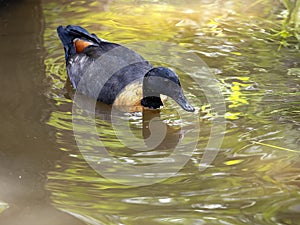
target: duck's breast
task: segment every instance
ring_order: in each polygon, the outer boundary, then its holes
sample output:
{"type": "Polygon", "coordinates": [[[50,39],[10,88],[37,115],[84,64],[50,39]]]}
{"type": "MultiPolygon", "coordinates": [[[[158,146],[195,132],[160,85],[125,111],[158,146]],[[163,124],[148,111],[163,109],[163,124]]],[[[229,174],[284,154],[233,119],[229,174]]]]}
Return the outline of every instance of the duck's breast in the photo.
{"type": "Polygon", "coordinates": [[[140,106],[141,104],[141,100],[143,96],[142,87],[142,80],[140,79],[138,80],[136,80],[129,84],[124,88],[122,90],[117,96],[113,104],[117,106],[140,106]]]}

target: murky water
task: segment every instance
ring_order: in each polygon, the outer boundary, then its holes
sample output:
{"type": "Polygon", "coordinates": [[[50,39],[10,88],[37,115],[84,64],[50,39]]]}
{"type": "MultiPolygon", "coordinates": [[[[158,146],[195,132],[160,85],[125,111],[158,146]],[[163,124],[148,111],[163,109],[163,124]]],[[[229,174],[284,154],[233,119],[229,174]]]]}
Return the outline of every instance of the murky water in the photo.
{"type": "MultiPolygon", "coordinates": [[[[261,1],[251,4],[247,1],[104,1],[45,1],[41,3],[29,1],[4,2],[0,4],[1,84],[2,88],[1,105],[0,224],[184,224],[299,224],[300,218],[299,100],[300,52],[293,48],[280,48],[270,30],[276,27],[274,11],[280,6],[261,1]],[[222,99],[215,98],[194,80],[204,75],[197,70],[174,66],[187,96],[196,108],[196,113],[183,112],[176,103],[170,100],[161,112],[130,113],[118,112],[111,118],[111,108],[101,104],[97,105],[95,122],[98,133],[111,158],[106,155],[99,155],[99,140],[88,139],[91,130],[88,124],[77,125],[78,131],[76,144],[72,121],[74,92],[67,81],[63,49],[56,33],[57,25],[81,25],[104,39],[130,46],[155,65],[162,63],[172,67],[173,58],[188,64],[190,55],[200,57],[210,68],[216,79],[216,88],[220,90],[226,107],[226,114],[216,115],[214,105],[222,104],[222,99]],[[201,160],[212,136],[214,124],[225,126],[224,139],[215,160],[203,171],[199,170],[201,160]],[[166,128],[165,137],[158,146],[146,151],[136,151],[127,145],[138,146],[142,140],[151,145],[149,122],[153,117],[160,118],[157,124],[166,128]],[[93,169],[98,162],[114,162],[116,158],[125,166],[108,168],[106,172],[117,175],[113,181],[101,175],[93,169]],[[141,166],[166,163],[159,172],[142,173],[141,166]],[[146,182],[155,178],[163,178],[158,182],[147,186],[125,185],[133,181],[146,182]],[[187,162],[165,179],[178,161],[187,156],[187,162]],[[168,51],[163,51],[154,43],[168,43],[168,51]],[[176,157],[170,157],[176,146],[182,146],[176,157]],[[187,146],[191,142],[195,148],[189,156],[187,146]],[[127,177],[128,166],[137,170],[127,177]],[[119,139],[129,141],[123,144],[119,139]]],[[[78,115],[78,121],[84,120],[78,115]]]]}

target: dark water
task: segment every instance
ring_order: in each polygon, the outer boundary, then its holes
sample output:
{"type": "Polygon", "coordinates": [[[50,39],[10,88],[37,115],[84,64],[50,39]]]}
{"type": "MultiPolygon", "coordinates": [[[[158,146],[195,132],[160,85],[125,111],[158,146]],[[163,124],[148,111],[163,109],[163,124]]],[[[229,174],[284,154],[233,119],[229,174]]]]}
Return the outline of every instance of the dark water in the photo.
{"type": "Polygon", "coordinates": [[[1,58],[0,62],[2,95],[0,99],[1,108],[0,189],[0,224],[192,224],[300,224],[299,102],[300,52],[293,48],[280,48],[271,30],[278,27],[276,14],[281,9],[279,3],[239,1],[104,1],[44,1],[40,3],[33,1],[1,1],[0,6],[1,27],[0,32],[1,58]],[[74,116],[72,111],[74,92],[66,81],[66,74],[63,49],[56,33],[57,25],[77,24],[85,27],[105,39],[130,46],[156,65],[166,64],[178,72],[186,95],[196,108],[196,113],[183,112],[173,101],[169,101],[160,113],[158,125],[166,129],[165,137],[159,145],[148,151],[135,151],[129,146],[138,146],[142,140],[151,145],[149,122],[157,113],[128,113],[120,112],[110,118],[110,107],[97,105],[95,122],[97,131],[111,158],[99,154],[99,140],[90,138],[90,124],[74,124],[71,120],[86,121],[79,115],[74,116]],[[208,66],[216,80],[213,87],[221,91],[221,96],[214,97],[203,84],[198,86],[196,80],[202,77],[201,67],[187,68],[190,56],[196,56],[202,59],[208,66]],[[219,136],[212,137],[214,125],[225,128],[223,142],[214,161],[203,171],[198,170],[210,141],[215,143],[219,136]],[[114,165],[116,157],[124,166],[105,168],[110,175],[115,175],[113,181],[93,170],[99,161],[114,165]],[[163,167],[158,167],[150,173],[143,173],[142,166],[166,163],[163,167]],[[215,106],[226,105],[226,114],[217,114],[215,106]],[[177,146],[181,146],[178,157],[169,157],[177,146]],[[187,156],[187,162],[176,170],[177,162],[187,156]],[[171,64],[175,58],[184,63],[182,67],[171,64]],[[163,178],[151,185],[139,186],[157,178],[163,178]],[[162,50],[156,43],[167,43],[167,49],[162,50]],[[176,172],[165,179],[173,168],[176,172]],[[129,166],[136,169],[129,174],[129,166]],[[196,148],[189,154],[191,147],[196,148]]]}

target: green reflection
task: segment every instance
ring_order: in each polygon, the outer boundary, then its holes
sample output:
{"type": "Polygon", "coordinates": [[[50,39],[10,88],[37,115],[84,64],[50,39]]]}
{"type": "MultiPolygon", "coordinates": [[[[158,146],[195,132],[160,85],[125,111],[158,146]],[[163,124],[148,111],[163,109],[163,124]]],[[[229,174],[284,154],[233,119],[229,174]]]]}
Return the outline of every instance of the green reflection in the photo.
{"type": "MultiPolygon", "coordinates": [[[[299,51],[289,47],[295,46],[297,37],[299,1],[281,1],[288,6],[284,6],[278,1],[264,0],[251,2],[242,0],[234,1],[122,1],[82,1],[71,3],[67,1],[44,1],[44,13],[46,20],[44,43],[47,54],[45,62],[47,75],[50,85],[47,95],[55,104],[47,124],[56,128],[55,140],[68,155],[58,163],[55,170],[48,174],[49,181],[47,187],[51,192],[53,204],[57,207],[83,216],[104,224],[265,224],[283,223],[294,224],[299,221],[297,203],[299,199],[299,133],[299,51]],[[209,65],[219,81],[226,100],[227,110],[227,127],[225,139],[218,157],[208,170],[200,173],[198,169],[202,154],[210,134],[210,121],[218,118],[205,100],[205,94],[184,74],[180,74],[182,82],[191,98],[200,103],[201,131],[196,151],[187,165],[175,176],[162,183],[147,187],[133,188],[117,184],[103,178],[88,166],[77,149],[72,130],[72,91],[66,81],[64,53],[56,34],[56,26],[69,24],[77,24],[85,27],[105,39],[123,44],[144,40],[168,41],[183,47],[199,56],[209,65]],[[290,16],[277,18],[283,13],[290,16]],[[283,23],[288,23],[288,27],[283,28],[283,23]]],[[[109,120],[101,118],[101,114],[96,120],[98,131],[111,154],[129,163],[138,164],[146,160],[150,163],[169,154],[168,150],[175,140],[170,139],[165,149],[151,151],[144,154],[135,152],[127,148],[117,140],[109,120]]],[[[178,119],[171,102],[167,108],[162,110],[162,118],[170,127],[169,133],[179,138],[185,131],[192,132],[192,128],[181,131],[178,127],[178,119]]],[[[140,115],[131,115],[130,128],[135,136],[141,137],[142,120],[140,115]]],[[[95,161],[99,160],[95,148],[98,144],[98,139],[85,142],[85,151],[90,152],[95,161]]],[[[147,46],[143,53],[156,55],[161,52],[153,52],[151,46],[147,46]]],[[[88,132],[87,128],[82,126],[82,134],[88,132]]]]}

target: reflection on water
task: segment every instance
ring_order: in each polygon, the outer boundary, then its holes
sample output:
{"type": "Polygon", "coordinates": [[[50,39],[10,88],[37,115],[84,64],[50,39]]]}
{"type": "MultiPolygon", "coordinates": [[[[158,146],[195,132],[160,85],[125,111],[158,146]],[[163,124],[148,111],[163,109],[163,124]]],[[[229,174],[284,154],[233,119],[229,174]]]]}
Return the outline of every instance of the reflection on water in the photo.
{"type": "MultiPolygon", "coordinates": [[[[70,154],[69,158],[60,163],[59,169],[49,174],[48,189],[52,191],[52,199],[57,207],[84,215],[106,224],[245,224],[270,224],[277,222],[292,224],[298,219],[299,207],[299,170],[297,165],[299,141],[298,136],[297,105],[297,76],[286,77],[288,67],[299,67],[299,53],[290,49],[282,49],[280,53],[275,43],[266,41],[271,36],[267,31],[259,28],[263,22],[257,16],[268,18],[267,8],[272,6],[255,6],[245,9],[243,2],[222,2],[199,4],[194,1],[166,3],[118,1],[98,4],[94,2],[85,6],[90,10],[77,12],[77,8],[67,7],[48,22],[45,34],[45,44],[51,43],[52,49],[47,56],[48,75],[53,81],[53,88],[48,92],[56,97],[57,107],[53,113],[57,116],[48,122],[58,128],[57,142],[61,142],[61,148],[70,154]],[[142,187],[130,187],[117,184],[105,179],[90,168],[83,160],[75,145],[66,140],[73,140],[71,121],[71,102],[65,99],[67,88],[63,88],[65,77],[61,46],[55,36],[55,28],[59,23],[68,24],[79,24],[97,32],[100,37],[125,44],[146,40],[166,41],[176,44],[201,57],[212,68],[218,79],[227,104],[227,130],[221,151],[211,167],[203,172],[198,171],[200,161],[210,135],[211,121],[215,116],[206,101],[204,93],[183,73],[178,72],[189,97],[199,104],[201,121],[201,131],[196,150],[188,163],[174,176],[158,184],[142,187]],[[238,14],[242,9],[244,16],[238,14]],[[73,17],[67,17],[71,12],[73,17]]],[[[161,111],[160,117],[167,123],[167,137],[157,149],[144,152],[136,152],[125,146],[117,140],[109,118],[104,111],[97,115],[97,127],[111,154],[127,164],[155,163],[165,159],[172,148],[186,132],[190,132],[194,128],[176,125],[178,117],[172,108],[177,106],[171,103],[161,111]]],[[[119,119],[130,117],[130,131],[138,137],[144,138],[148,135],[146,115],[136,114],[123,115],[119,119]]],[[[156,63],[164,59],[155,61],[155,57],[171,57],[150,45],[135,49],[147,59],[156,63]]],[[[92,144],[87,142],[85,147],[95,162],[108,159],[104,157],[99,159],[99,154],[93,148],[97,143],[92,144]]],[[[45,14],[53,14],[52,7],[45,5],[45,14]]],[[[118,129],[124,129],[121,124],[118,129]]]]}
{"type": "MultiPolygon", "coordinates": [[[[1,123],[6,129],[0,132],[6,140],[0,150],[1,159],[0,208],[0,224],[35,224],[26,215],[34,215],[38,222],[50,214],[58,221],[48,221],[54,225],[64,220],[66,224],[266,224],[299,224],[300,207],[299,118],[299,88],[300,54],[298,49],[279,48],[270,31],[276,27],[274,11],[280,6],[263,0],[251,4],[247,1],[186,1],[127,1],[91,0],[70,2],[45,0],[37,7],[42,11],[43,19],[34,14],[32,21],[45,21],[43,40],[38,39],[43,26],[38,23],[30,33],[27,26],[17,29],[24,37],[18,46],[10,44],[16,34],[8,29],[1,29],[1,40],[1,44],[15,47],[14,51],[9,48],[0,48],[8,52],[8,57],[0,62],[3,72],[11,75],[2,80],[4,87],[1,116],[1,123]],[[151,137],[149,121],[156,116],[166,128],[166,138],[151,151],[135,151],[127,147],[116,138],[110,113],[111,108],[99,104],[96,109],[97,130],[110,153],[124,163],[137,166],[162,161],[171,154],[172,148],[188,134],[195,131],[193,123],[200,117],[200,134],[198,140],[189,140],[196,143],[196,148],[187,164],[172,177],[154,185],[135,187],[116,183],[100,175],[86,162],[75,141],[72,120],[72,105],[74,93],[66,78],[63,49],[56,33],[56,26],[68,24],[81,25],[107,40],[129,45],[134,42],[147,40],[168,42],[186,49],[202,58],[210,67],[217,79],[226,103],[226,132],[219,154],[210,167],[200,173],[199,165],[210,136],[212,123],[219,115],[215,115],[204,94],[188,75],[176,68],[187,96],[198,106],[199,112],[190,117],[191,122],[182,125],[176,110],[178,106],[171,100],[161,112],[141,113],[119,113],[117,117],[121,134],[126,136],[126,130],[130,130],[135,137],[143,139],[151,137]],[[11,57],[10,53],[19,51],[25,52],[11,57]]],[[[165,52],[156,51],[149,45],[136,50],[147,59],[174,57],[165,52]]],[[[93,142],[84,142],[86,151],[94,162],[104,160],[96,153],[97,140],[93,142]]],[[[18,14],[13,14],[4,21],[19,21],[24,10],[12,4],[18,14]]],[[[88,134],[89,128],[81,126],[82,135],[88,134]]],[[[28,3],[27,7],[35,8],[28,3]]],[[[191,76],[202,76],[196,73],[191,76]]]]}

